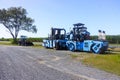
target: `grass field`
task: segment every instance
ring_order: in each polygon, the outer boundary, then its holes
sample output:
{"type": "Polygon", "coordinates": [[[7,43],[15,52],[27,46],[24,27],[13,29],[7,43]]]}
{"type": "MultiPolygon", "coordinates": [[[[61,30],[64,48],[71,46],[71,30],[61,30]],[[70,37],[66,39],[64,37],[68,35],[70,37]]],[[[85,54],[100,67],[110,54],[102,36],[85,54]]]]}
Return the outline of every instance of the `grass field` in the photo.
{"type": "Polygon", "coordinates": [[[12,42],[8,41],[0,41],[0,45],[10,45],[14,45],[10,43],[12,42]]]}
{"type": "MultiPolygon", "coordinates": [[[[34,46],[30,46],[32,47],[41,48],[42,47],[42,43],[40,42],[33,42],[34,46]]],[[[0,41],[0,45],[14,45],[9,41],[0,41]]],[[[13,44],[16,45],[17,47],[17,44],[13,44]]]]}
{"type": "Polygon", "coordinates": [[[74,59],[79,61],[82,62],[82,63],[92,67],[94,67],[108,72],[116,74],[120,76],[120,52],[116,52],[118,53],[113,53],[101,54],[97,54],[87,53],[75,54],[71,54],[71,57],[74,58],[74,59]]]}

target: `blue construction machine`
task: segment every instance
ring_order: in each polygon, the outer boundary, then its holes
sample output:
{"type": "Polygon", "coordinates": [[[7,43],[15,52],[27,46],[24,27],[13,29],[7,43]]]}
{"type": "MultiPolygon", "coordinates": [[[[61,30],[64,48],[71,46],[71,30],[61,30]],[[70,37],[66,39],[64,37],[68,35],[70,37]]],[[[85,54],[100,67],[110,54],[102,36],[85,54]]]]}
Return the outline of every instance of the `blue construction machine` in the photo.
{"type": "Polygon", "coordinates": [[[76,23],[78,24],[73,24],[74,26],[72,31],[71,29],[71,32],[69,34],[69,39],[66,43],[67,47],[70,51],[80,51],[91,52],[99,54],[99,53],[103,53],[107,50],[108,46],[108,41],[104,40],[101,39],[101,40],[96,39],[98,40],[90,40],[90,34],[87,30],[87,28],[86,26],[85,28],[83,23],[76,23]]]}
{"type": "Polygon", "coordinates": [[[66,47],[66,42],[67,40],[65,38],[66,34],[66,30],[63,28],[51,28],[51,33],[48,38],[49,39],[44,39],[43,42],[43,46],[46,48],[53,48],[57,50],[59,50],[66,49],[67,45],[66,47]]]}
{"type": "Polygon", "coordinates": [[[76,23],[78,24],[73,24],[74,26],[72,30],[68,33],[66,35],[66,31],[65,29],[57,28],[51,28],[51,34],[48,38],[48,39],[43,40],[43,46],[46,48],[55,48],[56,50],[61,49],[61,50],[63,49],[67,49],[71,51],[77,51],[88,52],[92,52],[97,54],[102,53],[103,53],[107,50],[108,46],[108,41],[101,39],[94,40],[90,40],[90,34],[87,30],[87,27],[84,27],[85,24],[81,23],[76,23]]]}

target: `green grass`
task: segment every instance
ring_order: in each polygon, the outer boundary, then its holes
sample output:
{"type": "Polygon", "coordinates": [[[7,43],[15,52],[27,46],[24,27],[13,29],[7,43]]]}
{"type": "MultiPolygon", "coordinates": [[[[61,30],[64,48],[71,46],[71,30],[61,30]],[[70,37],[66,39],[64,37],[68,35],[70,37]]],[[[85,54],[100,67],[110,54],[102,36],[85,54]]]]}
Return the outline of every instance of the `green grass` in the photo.
{"type": "Polygon", "coordinates": [[[71,54],[72,59],[73,58],[77,58],[78,56],[78,54],[71,54]]]}
{"type": "Polygon", "coordinates": [[[34,46],[32,46],[30,47],[37,48],[43,48],[42,43],[40,42],[33,42],[34,46]]]}
{"type": "Polygon", "coordinates": [[[43,46],[41,45],[33,45],[35,46],[31,46],[29,47],[38,48],[43,48],[43,46]]]}
{"type": "Polygon", "coordinates": [[[108,44],[111,46],[120,46],[120,44],[108,44]]]}
{"type": "Polygon", "coordinates": [[[104,54],[96,54],[88,53],[74,54],[71,55],[73,59],[74,58],[77,60],[81,61],[82,63],[87,65],[90,66],[103,70],[108,72],[113,73],[120,76],[120,52],[118,53],[104,54]]]}
{"type": "MultiPolygon", "coordinates": [[[[16,44],[12,44],[11,41],[0,41],[0,45],[8,45],[8,46],[12,45],[10,46],[14,45],[15,46],[19,46],[16,44]]],[[[42,43],[40,42],[34,42],[32,43],[35,45],[30,47],[37,48],[42,48],[42,43]]]]}
{"type": "Polygon", "coordinates": [[[0,45],[4,45],[13,46],[11,45],[16,46],[19,44],[12,44],[12,42],[10,41],[0,41],[0,45]]]}
{"type": "Polygon", "coordinates": [[[10,45],[14,45],[10,43],[12,42],[8,41],[0,41],[0,45],[10,45]]]}

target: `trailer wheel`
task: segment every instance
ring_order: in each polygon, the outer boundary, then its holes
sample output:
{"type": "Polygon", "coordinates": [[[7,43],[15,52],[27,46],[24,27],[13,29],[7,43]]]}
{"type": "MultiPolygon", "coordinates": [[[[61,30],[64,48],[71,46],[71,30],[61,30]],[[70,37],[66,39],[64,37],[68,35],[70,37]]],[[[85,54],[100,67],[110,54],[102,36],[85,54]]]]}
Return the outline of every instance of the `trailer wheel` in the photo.
{"type": "Polygon", "coordinates": [[[105,52],[104,48],[101,48],[99,52],[101,54],[105,53],[105,52]]]}
{"type": "Polygon", "coordinates": [[[73,43],[70,43],[68,47],[70,51],[75,51],[75,47],[73,43]]]}
{"type": "Polygon", "coordinates": [[[57,41],[55,44],[55,49],[58,50],[60,49],[59,44],[57,41]]]}

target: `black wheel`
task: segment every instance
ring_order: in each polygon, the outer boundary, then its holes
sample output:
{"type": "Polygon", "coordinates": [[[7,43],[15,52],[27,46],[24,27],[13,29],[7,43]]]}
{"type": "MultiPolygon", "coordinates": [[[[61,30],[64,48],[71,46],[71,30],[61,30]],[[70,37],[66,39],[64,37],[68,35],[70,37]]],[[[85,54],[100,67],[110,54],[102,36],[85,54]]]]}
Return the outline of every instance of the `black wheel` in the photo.
{"type": "Polygon", "coordinates": [[[59,44],[57,41],[55,44],[55,49],[58,50],[60,49],[59,44]]]}
{"type": "Polygon", "coordinates": [[[99,52],[101,54],[105,53],[105,52],[104,48],[101,48],[99,52]]]}
{"type": "Polygon", "coordinates": [[[21,46],[21,43],[19,41],[18,45],[21,46]]]}

